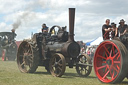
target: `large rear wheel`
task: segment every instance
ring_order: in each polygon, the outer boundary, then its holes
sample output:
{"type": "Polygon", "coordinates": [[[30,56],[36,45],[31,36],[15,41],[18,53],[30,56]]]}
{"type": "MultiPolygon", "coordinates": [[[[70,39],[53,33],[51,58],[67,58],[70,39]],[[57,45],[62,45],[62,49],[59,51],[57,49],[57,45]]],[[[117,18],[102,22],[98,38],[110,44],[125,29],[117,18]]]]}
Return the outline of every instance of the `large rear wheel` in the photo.
{"type": "Polygon", "coordinates": [[[119,41],[114,40],[110,41],[111,40],[105,40],[107,41],[103,41],[98,47],[95,53],[94,60],[94,70],[96,75],[101,82],[108,83],[118,83],[122,82],[122,81],[125,77],[128,72],[127,73],[128,66],[128,62],[127,64],[128,56],[127,58],[128,52],[125,46],[119,41]]]}
{"type": "Polygon", "coordinates": [[[20,45],[18,50],[17,57],[17,63],[19,68],[21,72],[27,73],[31,73],[35,72],[38,67],[39,61],[39,54],[38,50],[37,45],[38,44],[26,41],[23,41],[20,45]]]}

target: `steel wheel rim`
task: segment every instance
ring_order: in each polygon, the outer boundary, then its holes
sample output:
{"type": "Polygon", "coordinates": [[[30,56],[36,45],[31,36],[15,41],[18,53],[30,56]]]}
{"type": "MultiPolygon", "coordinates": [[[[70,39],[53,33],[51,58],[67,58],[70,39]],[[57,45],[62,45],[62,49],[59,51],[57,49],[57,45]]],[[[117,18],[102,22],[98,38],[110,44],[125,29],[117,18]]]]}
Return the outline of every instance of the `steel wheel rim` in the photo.
{"type": "Polygon", "coordinates": [[[112,43],[114,42],[107,41],[102,43],[101,43],[99,47],[97,49],[95,53],[94,60],[94,69],[97,76],[100,81],[107,83],[114,81],[117,77],[121,69],[121,54],[119,49],[116,44],[112,43]]]}
{"type": "Polygon", "coordinates": [[[64,56],[59,54],[55,54],[53,58],[51,59],[50,64],[50,71],[52,75],[56,77],[60,77],[64,74],[65,70],[66,65],[65,67],[65,61],[64,56]]]}
{"type": "Polygon", "coordinates": [[[31,44],[25,43],[23,44],[25,45],[20,46],[22,47],[18,49],[22,52],[18,52],[18,63],[19,67],[22,72],[29,72],[29,70],[32,64],[33,56],[33,51],[30,45],[31,44]],[[27,49],[26,50],[26,48],[27,48],[27,49]]]}

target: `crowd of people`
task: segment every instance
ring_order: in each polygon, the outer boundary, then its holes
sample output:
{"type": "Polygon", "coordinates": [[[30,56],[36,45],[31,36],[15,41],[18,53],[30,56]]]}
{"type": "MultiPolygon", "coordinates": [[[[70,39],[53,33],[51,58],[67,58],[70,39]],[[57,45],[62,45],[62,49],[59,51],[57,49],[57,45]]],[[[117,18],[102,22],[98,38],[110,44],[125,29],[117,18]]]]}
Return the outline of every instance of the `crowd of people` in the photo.
{"type": "MultiPolygon", "coordinates": [[[[126,24],[125,23],[124,19],[121,19],[119,22],[119,26],[116,26],[118,25],[113,22],[110,24],[110,19],[106,19],[105,23],[102,27],[102,34],[103,40],[112,39],[118,39],[116,38],[124,35],[127,33],[128,33],[128,25],[126,24]]],[[[92,58],[93,58],[96,48],[97,47],[91,46],[89,48],[88,46],[85,52],[85,53],[91,57],[92,58]]]]}
{"type": "Polygon", "coordinates": [[[86,49],[86,54],[90,56],[91,58],[92,59],[93,59],[97,46],[98,45],[93,45],[95,46],[91,46],[86,49]]]}
{"type": "Polygon", "coordinates": [[[127,33],[128,29],[127,23],[126,25],[124,19],[121,19],[119,23],[119,24],[118,28],[114,22],[113,21],[110,26],[110,20],[111,19],[106,19],[106,21],[104,25],[102,27],[102,35],[104,40],[109,39],[113,39],[117,37],[119,37],[127,33]]]}

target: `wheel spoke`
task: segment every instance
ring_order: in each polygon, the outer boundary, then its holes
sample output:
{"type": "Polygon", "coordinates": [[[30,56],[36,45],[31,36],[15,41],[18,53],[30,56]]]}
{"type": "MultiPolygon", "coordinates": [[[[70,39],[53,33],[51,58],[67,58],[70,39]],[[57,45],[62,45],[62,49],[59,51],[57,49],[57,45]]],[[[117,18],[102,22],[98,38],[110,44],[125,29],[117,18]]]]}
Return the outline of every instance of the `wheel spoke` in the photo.
{"type": "Polygon", "coordinates": [[[110,76],[112,77],[112,70],[110,69],[109,68],[110,72],[110,76]]]}
{"type": "Polygon", "coordinates": [[[112,68],[110,70],[111,79],[115,78],[114,77],[114,72],[112,68]]]}
{"type": "Polygon", "coordinates": [[[114,77],[114,70],[111,77],[112,80],[114,77]]]}
{"type": "Polygon", "coordinates": [[[120,61],[112,61],[116,64],[120,64],[122,62],[120,61]]]}
{"type": "Polygon", "coordinates": [[[26,51],[26,50],[22,45],[22,50],[24,54],[26,51]]]}
{"type": "Polygon", "coordinates": [[[114,45],[112,45],[113,56],[115,54],[114,45]]]}
{"type": "Polygon", "coordinates": [[[109,57],[112,57],[112,48],[109,55],[109,57]]]}
{"type": "Polygon", "coordinates": [[[118,74],[118,69],[113,66],[113,68],[118,74]]]}
{"type": "Polygon", "coordinates": [[[104,75],[102,79],[106,79],[105,78],[108,74],[110,71],[109,69],[105,75],[104,75]]]}
{"type": "Polygon", "coordinates": [[[32,57],[32,54],[28,54],[28,56],[32,57]]]}
{"type": "Polygon", "coordinates": [[[21,66],[25,65],[25,60],[21,65],[21,66]]]}
{"type": "Polygon", "coordinates": [[[62,67],[61,69],[58,65],[58,69],[61,71],[62,71],[62,67]]]}
{"type": "Polygon", "coordinates": [[[88,69],[84,68],[86,73],[87,70],[88,73],[88,69]]]}
{"type": "Polygon", "coordinates": [[[62,64],[60,63],[57,64],[60,66],[62,66],[62,64]]]}
{"type": "Polygon", "coordinates": [[[62,60],[61,59],[57,62],[60,63],[62,60]]]}
{"type": "Polygon", "coordinates": [[[120,57],[120,56],[119,54],[117,57],[117,61],[120,57]]]}
{"type": "Polygon", "coordinates": [[[107,72],[108,68],[109,67],[106,67],[105,72],[107,72]]]}
{"type": "Polygon", "coordinates": [[[29,52],[32,50],[28,49],[27,53],[31,53],[29,52]]]}
{"type": "Polygon", "coordinates": [[[105,52],[108,52],[106,53],[110,54],[108,50],[105,46],[104,44],[103,48],[104,46],[105,52]]]}
{"type": "Polygon", "coordinates": [[[97,58],[98,57],[106,60],[107,58],[98,54],[97,58]]]}
{"type": "Polygon", "coordinates": [[[107,65],[105,65],[103,66],[97,67],[97,70],[107,67],[107,65]]]}
{"type": "MultiPolygon", "coordinates": [[[[117,56],[117,58],[120,56],[118,54],[120,53],[118,52],[113,56],[113,60],[117,56]],[[117,55],[118,55],[118,56],[117,55]]],[[[118,59],[117,59],[118,60],[118,59]]]]}
{"type": "Polygon", "coordinates": [[[109,57],[107,53],[105,52],[106,57],[109,57]]]}
{"type": "Polygon", "coordinates": [[[116,66],[119,71],[120,69],[120,67],[118,65],[116,66]]]}

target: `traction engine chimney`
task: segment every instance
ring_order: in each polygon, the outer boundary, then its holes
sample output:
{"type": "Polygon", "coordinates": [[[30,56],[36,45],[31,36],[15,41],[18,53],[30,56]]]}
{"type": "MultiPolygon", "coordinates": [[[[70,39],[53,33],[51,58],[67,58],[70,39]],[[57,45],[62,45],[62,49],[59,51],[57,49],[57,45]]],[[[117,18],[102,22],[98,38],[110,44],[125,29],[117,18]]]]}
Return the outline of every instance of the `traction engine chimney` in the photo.
{"type": "Polygon", "coordinates": [[[75,8],[69,8],[69,33],[68,42],[73,42],[74,40],[74,27],[75,15],[75,8]]]}

